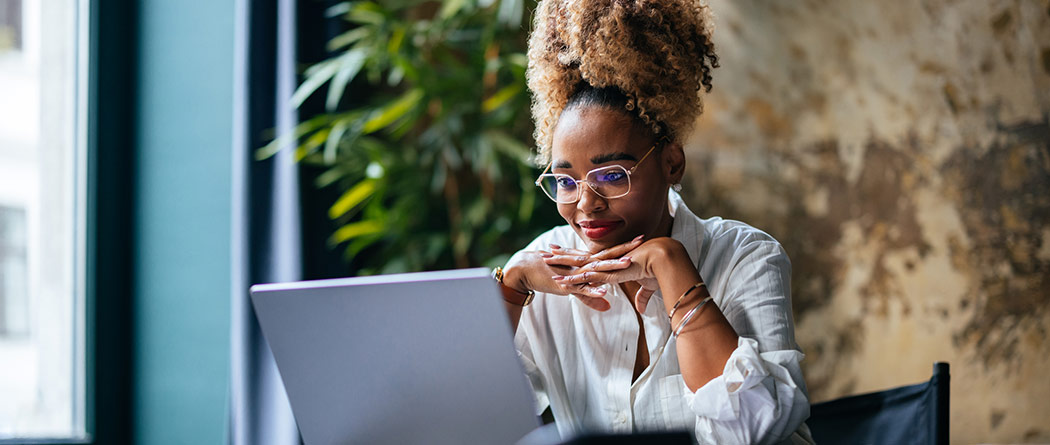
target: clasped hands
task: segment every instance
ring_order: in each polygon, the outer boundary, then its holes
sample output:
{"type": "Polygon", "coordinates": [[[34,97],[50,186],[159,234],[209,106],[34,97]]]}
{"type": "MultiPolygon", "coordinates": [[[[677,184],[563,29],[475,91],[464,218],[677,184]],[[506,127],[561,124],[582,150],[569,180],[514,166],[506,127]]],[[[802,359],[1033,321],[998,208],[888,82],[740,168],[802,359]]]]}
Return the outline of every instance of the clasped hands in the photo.
{"type": "Polygon", "coordinates": [[[505,270],[505,284],[519,290],[527,290],[564,295],[572,295],[589,307],[599,311],[607,311],[612,305],[605,299],[606,289],[601,285],[635,282],[640,286],[632,300],[638,313],[643,313],[650,298],[660,287],[654,271],[666,257],[667,248],[682,247],[678,241],[665,237],[644,240],[641,235],[631,241],[596,252],[591,252],[551,245],[549,250],[523,251],[513,257],[505,270]]]}

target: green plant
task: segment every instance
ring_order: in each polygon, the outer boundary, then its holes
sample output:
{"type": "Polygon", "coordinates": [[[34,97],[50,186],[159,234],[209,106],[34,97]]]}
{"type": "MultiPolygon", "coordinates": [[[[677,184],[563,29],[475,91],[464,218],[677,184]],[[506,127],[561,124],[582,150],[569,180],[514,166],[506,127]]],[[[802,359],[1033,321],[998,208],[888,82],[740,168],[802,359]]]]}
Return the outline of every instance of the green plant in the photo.
{"type": "Polygon", "coordinates": [[[308,97],[325,95],[325,111],[297,125],[291,134],[282,135],[257,152],[258,159],[270,156],[282,147],[294,146],[297,161],[327,166],[316,182],[318,187],[338,187],[343,193],[329,208],[329,216],[338,226],[329,240],[332,246],[344,246],[345,258],[353,260],[362,274],[436,269],[498,263],[556,221],[557,213],[532,183],[536,170],[530,165],[531,151],[522,141],[532,140],[524,73],[526,68],[524,0],[448,0],[443,2],[403,0],[382,2],[350,1],[331,8],[330,15],[349,22],[350,30],[329,41],[331,57],[306,69],[304,80],[292,98],[298,108],[308,97]],[[368,92],[344,100],[348,90],[368,92]]]}

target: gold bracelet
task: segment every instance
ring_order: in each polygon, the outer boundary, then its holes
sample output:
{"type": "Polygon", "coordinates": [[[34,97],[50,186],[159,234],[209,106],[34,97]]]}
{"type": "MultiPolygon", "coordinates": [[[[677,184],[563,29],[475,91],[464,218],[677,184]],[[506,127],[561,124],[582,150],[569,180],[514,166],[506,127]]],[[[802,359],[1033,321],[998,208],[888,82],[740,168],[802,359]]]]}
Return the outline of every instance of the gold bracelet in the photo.
{"type": "Polygon", "coordinates": [[[681,295],[672,308],[668,316],[670,321],[673,317],[673,316],[680,305],[686,296],[694,290],[700,287],[706,287],[706,285],[702,280],[691,287],[681,295]]]}
{"type": "MultiPolygon", "coordinates": [[[[492,272],[492,276],[500,286],[508,288],[517,293],[523,293],[518,290],[505,285],[503,281],[504,277],[504,273],[502,267],[496,266],[492,272]]],[[[535,292],[529,289],[528,292],[524,293],[525,297],[523,301],[513,301],[503,298],[505,302],[524,307],[529,305],[534,298],[535,292]]]]}

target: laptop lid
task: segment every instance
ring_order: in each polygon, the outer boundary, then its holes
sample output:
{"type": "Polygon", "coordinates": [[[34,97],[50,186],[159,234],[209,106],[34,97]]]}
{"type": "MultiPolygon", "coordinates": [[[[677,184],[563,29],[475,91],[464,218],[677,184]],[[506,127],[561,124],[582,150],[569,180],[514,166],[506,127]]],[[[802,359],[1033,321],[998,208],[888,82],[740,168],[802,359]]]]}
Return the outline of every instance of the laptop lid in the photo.
{"type": "Polygon", "coordinates": [[[512,332],[497,286],[485,268],[288,283],[252,286],[251,297],[261,329],[272,350],[302,436],[307,444],[348,443],[513,443],[540,424],[533,410],[533,398],[514,348],[512,332]]]}

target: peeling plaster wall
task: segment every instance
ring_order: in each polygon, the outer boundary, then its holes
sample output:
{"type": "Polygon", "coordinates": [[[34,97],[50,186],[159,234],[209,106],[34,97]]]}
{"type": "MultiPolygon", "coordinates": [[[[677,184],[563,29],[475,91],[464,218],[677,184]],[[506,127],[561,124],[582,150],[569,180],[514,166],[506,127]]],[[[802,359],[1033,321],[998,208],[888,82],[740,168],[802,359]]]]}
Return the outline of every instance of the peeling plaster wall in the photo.
{"type": "Polygon", "coordinates": [[[783,243],[793,259],[793,297],[798,339],[807,356],[803,366],[815,402],[924,381],[931,376],[933,361],[951,362],[952,442],[995,442],[1050,441],[1050,226],[1050,1],[924,0],[812,0],[806,1],[710,0],[717,17],[715,41],[722,61],[697,130],[688,142],[689,179],[683,194],[698,213],[744,220],[771,233],[783,243]]]}

